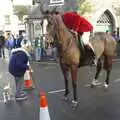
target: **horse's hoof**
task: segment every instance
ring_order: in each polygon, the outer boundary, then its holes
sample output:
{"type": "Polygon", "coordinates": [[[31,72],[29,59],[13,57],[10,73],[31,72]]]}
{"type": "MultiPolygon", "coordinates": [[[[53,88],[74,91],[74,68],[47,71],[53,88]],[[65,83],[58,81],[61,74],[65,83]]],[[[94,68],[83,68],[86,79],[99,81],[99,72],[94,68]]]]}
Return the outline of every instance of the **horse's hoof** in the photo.
{"type": "Polygon", "coordinates": [[[90,87],[93,88],[95,88],[97,86],[91,83],[90,87]]]}
{"type": "Polygon", "coordinates": [[[3,100],[4,104],[8,103],[7,102],[7,100],[3,100]]]}
{"type": "Polygon", "coordinates": [[[65,96],[61,99],[66,102],[70,99],[66,96],[65,96]]]}
{"type": "Polygon", "coordinates": [[[97,84],[98,81],[94,79],[93,80],[91,84],[91,88],[94,88],[97,84]]]}
{"type": "Polygon", "coordinates": [[[91,88],[93,88],[97,86],[102,85],[100,84],[102,83],[97,80],[93,80],[91,84],[91,88]]]}
{"type": "Polygon", "coordinates": [[[72,106],[72,110],[76,110],[78,103],[78,102],[73,100],[72,103],[71,108],[72,106]]]}
{"type": "Polygon", "coordinates": [[[108,89],[108,84],[105,83],[104,86],[104,91],[107,91],[108,89]]]}
{"type": "Polygon", "coordinates": [[[64,99],[64,101],[68,101],[69,99],[69,98],[65,96],[64,99]]]}
{"type": "Polygon", "coordinates": [[[105,83],[104,86],[107,90],[108,87],[108,84],[105,83]]]}

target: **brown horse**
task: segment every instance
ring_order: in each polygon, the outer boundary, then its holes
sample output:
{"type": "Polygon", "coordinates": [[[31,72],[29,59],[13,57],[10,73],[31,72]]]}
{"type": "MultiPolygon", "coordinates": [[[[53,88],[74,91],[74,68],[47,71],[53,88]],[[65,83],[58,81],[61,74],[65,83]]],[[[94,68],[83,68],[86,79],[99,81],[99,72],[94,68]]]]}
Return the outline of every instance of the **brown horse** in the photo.
{"type": "MultiPolygon", "coordinates": [[[[58,50],[60,61],[60,65],[64,76],[65,86],[65,96],[66,100],[69,93],[68,80],[67,76],[68,77],[67,73],[68,73],[70,69],[71,73],[72,82],[73,90],[73,96],[74,98],[72,102],[73,106],[77,106],[77,72],[80,61],[81,53],[80,49],[79,49],[77,41],[75,37],[66,27],[63,22],[61,15],[56,15],[54,14],[52,15],[47,16],[48,25],[47,26],[47,30],[49,37],[51,37],[55,39],[58,45],[58,50]]],[[[90,42],[92,45],[93,46],[96,57],[97,61],[98,59],[97,66],[97,71],[95,77],[95,78],[92,83],[94,86],[99,75],[102,66],[101,59],[103,55],[104,57],[104,67],[107,72],[107,76],[105,81],[105,85],[108,86],[109,82],[109,77],[112,66],[112,60],[115,54],[116,47],[116,43],[114,39],[109,35],[105,33],[100,32],[96,33],[95,32],[94,36],[90,37],[90,42]]]]}

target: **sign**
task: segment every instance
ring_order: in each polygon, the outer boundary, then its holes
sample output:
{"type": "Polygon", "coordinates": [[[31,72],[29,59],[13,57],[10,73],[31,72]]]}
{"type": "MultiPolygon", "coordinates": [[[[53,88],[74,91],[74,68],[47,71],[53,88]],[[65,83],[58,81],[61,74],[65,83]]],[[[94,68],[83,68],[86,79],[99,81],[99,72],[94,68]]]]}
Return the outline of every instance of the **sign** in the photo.
{"type": "Polygon", "coordinates": [[[64,5],[64,0],[50,0],[50,5],[48,6],[57,6],[64,5]]]}

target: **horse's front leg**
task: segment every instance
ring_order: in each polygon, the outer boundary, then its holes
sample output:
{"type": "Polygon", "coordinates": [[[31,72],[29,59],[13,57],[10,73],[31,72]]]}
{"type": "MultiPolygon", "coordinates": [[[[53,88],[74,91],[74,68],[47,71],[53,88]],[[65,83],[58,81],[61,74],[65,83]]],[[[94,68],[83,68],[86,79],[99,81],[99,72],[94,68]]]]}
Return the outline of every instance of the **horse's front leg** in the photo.
{"type": "Polygon", "coordinates": [[[78,99],[77,92],[77,72],[78,66],[76,65],[72,65],[71,70],[72,83],[73,89],[73,94],[74,100],[72,102],[74,109],[76,107],[78,102],[77,99],[78,99]]]}
{"type": "Polygon", "coordinates": [[[61,63],[60,62],[61,69],[64,77],[65,87],[65,92],[64,96],[65,96],[64,100],[67,101],[68,99],[69,90],[68,83],[68,70],[69,70],[67,66],[61,63]]]}

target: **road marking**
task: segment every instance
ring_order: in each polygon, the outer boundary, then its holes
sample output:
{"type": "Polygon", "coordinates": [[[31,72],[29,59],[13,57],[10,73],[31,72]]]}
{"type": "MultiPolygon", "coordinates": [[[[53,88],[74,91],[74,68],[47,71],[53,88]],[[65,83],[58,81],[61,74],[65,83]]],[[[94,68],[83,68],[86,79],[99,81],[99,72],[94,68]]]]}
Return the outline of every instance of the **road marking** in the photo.
{"type": "Polygon", "coordinates": [[[49,94],[53,94],[63,92],[66,90],[64,89],[59,89],[61,90],[56,90],[48,92],[49,94]]]}
{"type": "Polygon", "coordinates": [[[115,80],[113,81],[115,82],[120,82],[120,78],[119,78],[115,80]]]}
{"type": "MultiPolygon", "coordinates": [[[[15,99],[14,97],[12,98],[8,101],[6,103],[12,101],[16,100],[15,99]]],[[[2,99],[0,99],[0,103],[5,103],[4,100],[2,99]]]]}
{"type": "MultiPolygon", "coordinates": [[[[63,92],[66,90],[64,89],[59,89],[61,90],[57,90],[49,91],[48,94],[53,94],[63,92]]],[[[97,84],[96,82],[96,86],[99,86],[99,88],[101,84],[102,86],[102,82],[98,82],[97,84]]],[[[115,80],[113,81],[115,82],[120,82],[120,78],[115,80]]],[[[90,87],[92,85],[90,84],[86,84],[85,87],[90,87]]]]}
{"type": "Polygon", "coordinates": [[[53,68],[56,68],[52,66],[48,66],[42,69],[45,70],[53,68]]]}
{"type": "Polygon", "coordinates": [[[30,63],[41,64],[52,65],[56,65],[60,63],[56,62],[51,62],[53,61],[49,62],[45,61],[47,62],[39,61],[41,62],[33,61],[30,63]]]}
{"type": "Polygon", "coordinates": [[[0,80],[3,76],[3,75],[2,73],[0,76],[0,80]]]}
{"type": "Polygon", "coordinates": [[[120,62],[120,58],[116,58],[112,60],[114,61],[112,62],[120,62]]]}

